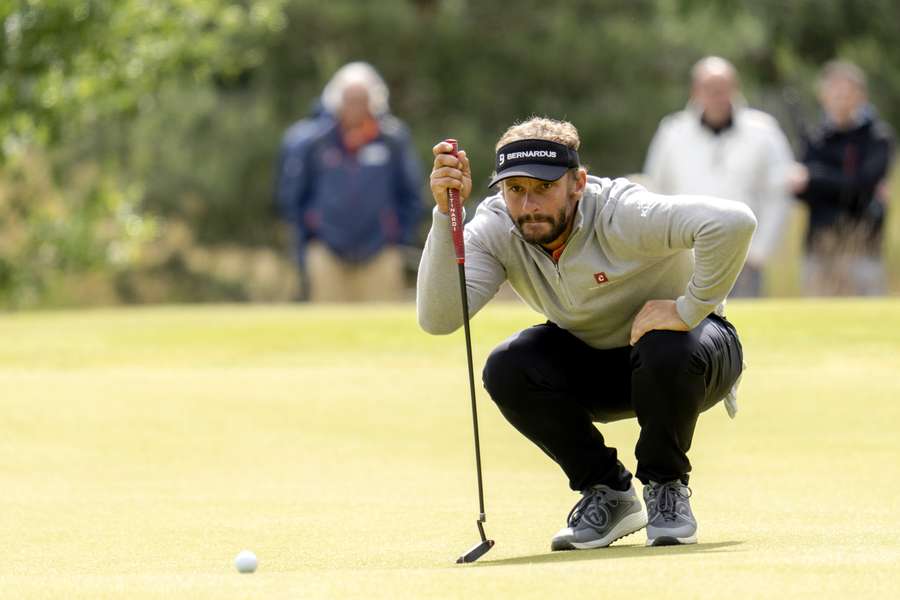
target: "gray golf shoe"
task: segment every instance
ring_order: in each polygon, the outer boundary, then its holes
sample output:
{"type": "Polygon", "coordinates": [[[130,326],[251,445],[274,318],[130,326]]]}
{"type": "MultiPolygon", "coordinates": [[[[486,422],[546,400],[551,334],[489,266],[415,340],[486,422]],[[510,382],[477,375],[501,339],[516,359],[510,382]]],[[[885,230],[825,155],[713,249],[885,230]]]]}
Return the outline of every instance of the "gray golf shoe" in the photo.
{"type": "Polygon", "coordinates": [[[559,531],[553,538],[551,545],[552,551],[606,547],[623,537],[640,530],[647,525],[647,514],[637,495],[633,486],[627,491],[616,491],[605,485],[596,485],[582,492],[582,497],[571,510],[567,519],[567,526],[559,531]]]}
{"type": "Polygon", "coordinates": [[[697,523],[692,513],[689,501],[691,494],[691,488],[676,480],[664,483],[651,482],[644,486],[643,494],[649,517],[647,528],[647,546],[659,546],[697,543],[697,523]]]}

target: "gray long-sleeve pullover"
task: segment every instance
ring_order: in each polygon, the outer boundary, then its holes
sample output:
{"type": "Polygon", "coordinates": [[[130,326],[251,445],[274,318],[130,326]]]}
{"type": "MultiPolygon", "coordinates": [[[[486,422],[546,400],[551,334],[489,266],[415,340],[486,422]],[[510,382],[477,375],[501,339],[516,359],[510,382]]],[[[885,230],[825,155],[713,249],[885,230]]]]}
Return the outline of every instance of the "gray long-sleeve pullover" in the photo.
{"type": "MultiPolygon", "coordinates": [[[[589,178],[566,246],[557,263],[539,246],[525,241],[513,222],[499,193],[481,202],[472,221],[465,226],[467,293],[471,316],[475,314],[494,296],[505,279],[530,307],[593,347],[602,349],[629,345],[632,320],[647,300],[674,299],[681,319],[692,328],[714,311],[722,313],[724,302],[744,263],[757,221],[749,208],[740,202],[693,195],[667,196],[655,194],[625,179],[589,178]]],[[[432,334],[450,334],[462,325],[462,312],[456,264],[448,217],[434,208],[433,223],[422,255],[417,282],[417,313],[421,328],[432,334]]]]}

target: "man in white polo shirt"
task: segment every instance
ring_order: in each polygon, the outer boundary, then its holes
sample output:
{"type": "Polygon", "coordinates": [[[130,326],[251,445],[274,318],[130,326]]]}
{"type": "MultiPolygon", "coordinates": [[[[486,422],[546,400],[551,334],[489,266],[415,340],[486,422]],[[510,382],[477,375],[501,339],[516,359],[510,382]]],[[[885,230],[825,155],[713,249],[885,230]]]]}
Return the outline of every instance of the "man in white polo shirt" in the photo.
{"type": "Polygon", "coordinates": [[[741,97],[737,72],[731,63],[721,57],[706,57],[693,67],[691,98],[686,109],[666,117],[662,120],[649,148],[644,171],[649,179],[648,186],[658,193],[706,195],[740,201],[751,208],[759,223],[744,267],[731,296],[758,296],[762,294],[762,271],[779,245],[792,203],[789,180],[795,163],[787,140],[774,118],[763,112],[746,107],[741,97]]]}

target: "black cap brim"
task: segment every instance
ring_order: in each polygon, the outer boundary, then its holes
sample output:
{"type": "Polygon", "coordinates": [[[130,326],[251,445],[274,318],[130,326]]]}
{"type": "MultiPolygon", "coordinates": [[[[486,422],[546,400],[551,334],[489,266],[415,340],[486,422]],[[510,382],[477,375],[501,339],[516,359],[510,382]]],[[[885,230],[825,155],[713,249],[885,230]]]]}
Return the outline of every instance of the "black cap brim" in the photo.
{"type": "Polygon", "coordinates": [[[540,164],[522,164],[499,173],[489,182],[489,187],[493,187],[502,180],[514,177],[526,177],[546,181],[554,181],[560,178],[571,168],[567,166],[540,164]]]}

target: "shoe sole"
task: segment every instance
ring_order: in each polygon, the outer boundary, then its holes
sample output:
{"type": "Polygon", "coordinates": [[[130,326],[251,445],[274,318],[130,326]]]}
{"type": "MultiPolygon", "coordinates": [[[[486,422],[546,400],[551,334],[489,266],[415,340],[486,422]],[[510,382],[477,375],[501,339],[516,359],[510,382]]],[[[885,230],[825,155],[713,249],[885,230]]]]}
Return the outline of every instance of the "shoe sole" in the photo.
{"type": "Polygon", "coordinates": [[[697,544],[697,538],[696,534],[691,536],[685,537],[662,536],[652,539],[648,539],[645,546],[665,546],[682,545],[697,544]]]}
{"type": "Polygon", "coordinates": [[[620,521],[616,525],[607,535],[601,538],[587,542],[570,542],[573,549],[591,549],[609,546],[616,541],[625,537],[642,529],[647,525],[648,519],[645,510],[639,511],[628,515],[620,521]]]}

